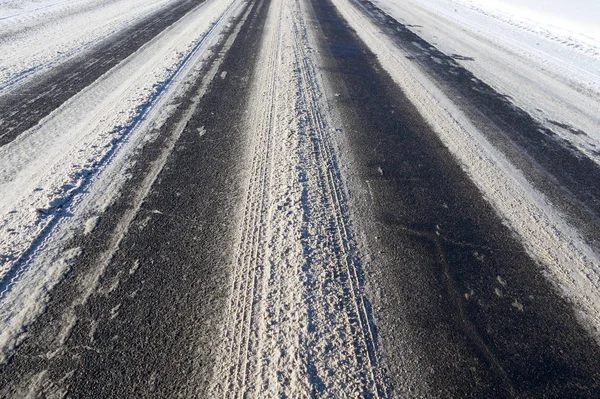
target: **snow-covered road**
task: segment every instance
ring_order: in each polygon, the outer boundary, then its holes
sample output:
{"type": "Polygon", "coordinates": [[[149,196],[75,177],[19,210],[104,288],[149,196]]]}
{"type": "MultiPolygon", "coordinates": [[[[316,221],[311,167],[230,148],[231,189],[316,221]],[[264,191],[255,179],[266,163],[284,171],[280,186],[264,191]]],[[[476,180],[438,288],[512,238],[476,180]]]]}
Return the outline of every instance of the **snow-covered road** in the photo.
{"type": "MultiPolygon", "coordinates": [[[[382,65],[436,130],[442,141],[459,160],[463,167],[496,210],[522,239],[525,246],[553,275],[564,291],[568,295],[583,308],[582,316],[590,322],[596,334],[600,332],[600,258],[580,235],[533,185],[499,148],[495,148],[468,117],[456,106],[452,98],[435,87],[435,83],[412,62],[407,61],[413,54],[397,46],[390,37],[380,34],[380,28],[358,10],[346,5],[340,0],[334,0],[347,20],[356,27],[359,35],[378,57],[382,65]]],[[[600,113],[595,112],[600,103],[588,98],[588,102],[578,102],[579,97],[573,93],[569,98],[584,109],[593,121],[600,113]]],[[[529,99],[542,91],[540,87],[532,87],[522,83],[518,87],[528,90],[513,94],[517,97],[529,99]]],[[[518,84],[512,69],[508,72],[503,68],[492,68],[487,64],[487,70],[510,74],[518,84]]],[[[552,100],[548,103],[536,102],[537,106],[557,107],[552,100]]],[[[508,63],[518,71],[518,62],[508,63]]],[[[600,125],[590,122],[591,130],[600,125]]],[[[491,129],[492,123],[487,122],[487,128],[491,129]]],[[[592,223],[597,227],[597,219],[592,223]]],[[[498,64],[507,65],[505,61],[498,64]]]]}
{"type": "Polygon", "coordinates": [[[0,48],[3,55],[0,59],[0,93],[3,93],[47,70],[57,66],[89,49],[102,40],[132,25],[168,5],[169,0],[143,1],[117,1],[113,0],[93,1],[86,0],[62,1],[45,0],[45,1],[0,2],[0,48]]]}
{"type": "MultiPolygon", "coordinates": [[[[0,207],[2,215],[0,249],[3,259],[0,275],[1,316],[4,327],[0,336],[0,344],[6,351],[11,349],[25,325],[41,312],[48,292],[67,270],[70,257],[60,256],[63,245],[77,232],[86,233],[93,229],[97,217],[110,202],[128,176],[126,171],[131,165],[131,158],[144,142],[152,139],[152,130],[163,124],[172,109],[173,99],[181,95],[195,77],[194,70],[201,68],[228,22],[240,10],[239,2],[208,1],[121,63],[63,104],[34,127],[0,149],[0,207]]],[[[73,249],[68,254],[76,254],[78,250],[73,249]]]]}
{"type": "Polygon", "coordinates": [[[241,215],[230,298],[225,317],[223,349],[214,376],[214,388],[209,397],[300,397],[318,389],[337,397],[385,396],[387,392],[378,363],[372,327],[372,318],[363,295],[362,258],[357,249],[356,236],[348,214],[347,190],[341,177],[338,136],[322,92],[322,83],[315,67],[315,40],[308,35],[305,2],[276,0],[271,3],[258,62],[266,67],[257,70],[250,97],[248,129],[251,158],[246,198],[241,215]]]}
{"type": "Polygon", "coordinates": [[[378,0],[374,2],[397,20],[411,25],[412,30],[447,55],[454,55],[457,62],[500,93],[510,97],[513,102],[565,140],[571,143],[596,162],[600,162],[600,41],[579,42],[570,34],[558,32],[553,34],[546,29],[534,29],[540,25],[522,22],[510,13],[501,14],[488,4],[486,8],[477,2],[440,0],[397,2],[385,0],[378,0]]]}
{"type": "Polygon", "coordinates": [[[410,1],[376,0],[102,0],[0,0],[0,396],[189,397],[571,397],[600,395],[600,107],[600,43],[589,23],[569,24],[535,10],[534,1],[523,9],[509,1],[444,0],[410,1]]]}

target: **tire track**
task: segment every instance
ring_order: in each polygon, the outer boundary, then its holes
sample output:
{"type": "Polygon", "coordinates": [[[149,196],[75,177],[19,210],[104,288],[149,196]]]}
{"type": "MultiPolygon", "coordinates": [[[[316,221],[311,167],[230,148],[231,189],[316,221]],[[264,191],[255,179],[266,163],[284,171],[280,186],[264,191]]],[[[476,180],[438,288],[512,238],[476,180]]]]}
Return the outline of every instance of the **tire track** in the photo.
{"type": "Polygon", "coordinates": [[[600,239],[597,226],[600,222],[600,166],[579,148],[555,132],[561,126],[547,127],[510,98],[499,92],[442,51],[413,32],[405,25],[397,21],[368,0],[351,1],[353,7],[372,21],[402,53],[402,57],[409,57],[421,70],[424,76],[434,81],[444,95],[452,100],[468,120],[493,147],[503,155],[523,176],[534,189],[544,195],[546,201],[564,215],[564,219],[575,228],[589,246],[598,252],[600,239]]]}
{"type": "MultiPolygon", "coordinates": [[[[427,81],[404,65],[413,62],[400,55],[392,56],[395,46],[387,44],[380,30],[355,16],[351,4],[312,1],[323,32],[320,49],[330,75],[330,89],[340,95],[336,101],[346,133],[348,148],[354,156],[352,166],[366,186],[360,199],[360,183],[353,186],[365,224],[364,246],[373,254],[373,278],[380,295],[374,296],[381,358],[387,367],[395,397],[507,397],[546,396],[563,397],[588,396],[597,390],[597,345],[577,323],[577,313],[547,280],[541,264],[529,255],[524,245],[490,203],[490,191],[481,190],[476,178],[486,173],[483,161],[489,159],[489,153],[465,159],[454,151],[464,131],[456,128],[462,120],[442,119],[434,106],[422,107],[427,81]],[[412,74],[415,84],[406,85],[412,74]]],[[[528,202],[517,203],[510,184],[492,193],[503,197],[503,206],[517,210],[528,202]]],[[[506,171],[501,163],[490,176],[494,185],[506,178],[506,171]]],[[[475,135],[469,135],[466,148],[477,147],[480,143],[475,135]]],[[[523,220],[537,216],[533,208],[523,220]]],[[[545,236],[535,231],[536,240],[545,236]]],[[[561,262],[566,266],[576,259],[561,262]]]]}
{"type": "Polygon", "coordinates": [[[368,2],[343,2],[335,0],[334,4],[343,16],[359,31],[359,36],[376,55],[383,68],[389,72],[411,101],[433,126],[445,145],[460,159],[464,168],[498,213],[502,215],[520,238],[529,254],[548,270],[557,287],[575,304],[582,322],[597,336],[600,329],[600,297],[597,292],[600,284],[599,260],[597,246],[596,212],[582,205],[586,196],[595,207],[599,202],[590,196],[600,179],[594,177],[599,171],[591,159],[579,155],[555,141],[554,134],[546,131],[526,113],[489,88],[472,95],[467,93],[478,91],[462,80],[473,75],[452,61],[426,69],[421,68],[433,54],[448,58],[432,46],[368,2]],[[539,156],[547,159],[547,170],[542,170],[537,167],[545,163],[539,159],[527,164],[518,161],[539,156]],[[520,136],[503,143],[496,140],[508,135],[520,136]],[[393,35],[379,21],[384,21],[395,28],[393,35]],[[570,191],[572,185],[574,190],[563,199],[559,191],[570,191]],[[418,56],[418,65],[406,56],[418,56]],[[544,139],[530,139],[539,135],[547,135],[544,139]],[[578,206],[577,191],[583,195],[578,206]],[[458,73],[456,77],[448,77],[453,71],[458,73]],[[567,172],[571,177],[559,178],[567,172]],[[418,47],[426,50],[413,52],[418,47]],[[569,212],[569,207],[580,215],[569,212]],[[534,148],[532,153],[526,147],[534,148]]]}
{"type": "MultiPolygon", "coordinates": [[[[224,268],[214,267],[223,264],[226,255],[219,249],[223,236],[234,238],[228,210],[241,200],[242,180],[230,177],[241,173],[236,161],[241,153],[239,123],[248,89],[239,87],[250,74],[249,59],[254,59],[264,15],[257,21],[255,3],[241,2],[234,13],[232,22],[222,34],[209,59],[189,77],[191,85],[161,130],[160,139],[145,146],[142,153],[136,155],[135,175],[122,190],[122,194],[101,217],[92,234],[78,237],[66,247],[81,247],[83,255],[77,259],[68,278],[54,289],[46,312],[27,330],[28,336],[3,371],[0,381],[1,396],[30,388],[40,389],[44,397],[68,387],[69,396],[86,397],[91,391],[97,396],[174,397],[207,397],[206,392],[217,353],[207,343],[219,330],[219,324],[208,320],[222,320],[229,287],[223,284],[224,268]],[[216,111],[227,109],[227,117],[214,117],[216,111]],[[42,382],[33,385],[40,372],[42,382]],[[137,215],[129,225],[131,212],[137,215]],[[119,335],[118,341],[113,341],[114,333],[119,335]]],[[[233,250],[233,242],[226,247],[233,250]]]]}
{"type": "MultiPolygon", "coordinates": [[[[264,227],[264,215],[268,201],[268,169],[271,156],[271,138],[274,122],[275,104],[271,103],[266,113],[258,116],[255,122],[260,134],[257,140],[259,144],[264,144],[263,148],[257,148],[251,161],[250,180],[247,187],[246,204],[242,219],[241,235],[239,239],[237,258],[235,262],[230,304],[226,317],[228,329],[225,341],[228,342],[227,358],[233,357],[237,359],[227,367],[223,367],[218,374],[226,376],[222,389],[222,394],[228,397],[242,386],[248,361],[248,348],[250,344],[251,319],[254,303],[254,295],[259,278],[259,273],[263,273],[259,264],[263,256],[259,252],[264,227]],[[250,253],[245,248],[251,248],[250,253]]],[[[266,80],[269,84],[265,91],[272,99],[275,95],[275,78],[277,70],[277,60],[280,55],[280,40],[276,40],[275,55],[268,60],[268,68],[262,69],[271,75],[266,80]]]]}
{"type": "Polygon", "coordinates": [[[319,397],[335,395],[342,397],[385,397],[387,393],[377,355],[374,325],[363,290],[363,271],[354,236],[336,145],[315,66],[305,20],[306,10],[300,1],[276,0],[271,3],[256,74],[248,111],[249,161],[246,200],[242,210],[237,250],[232,262],[231,292],[224,325],[221,363],[216,366],[212,391],[214,397],[240,397],[260,395],[264,397],[319,397]]]}
{"type": "MultiPolygon", "coordinates": [[[[145,103],[137,108],[135,116],[130,120],[129,125],[119,127],[121,137],[113,142],[113,146],[99,159],[95,161],[94,167],[98,170],[84,170],[76,175],[75,187],[68,190],[61,197],[53,201],[59,204],[56,208],[65,209],[73,202],[75,198],[89,188],[97,174],[112,161],[121,147],[122,142],[147,118],[150,113],[161,101],[181,73],[194,57],[205,50],[207,42],[219,32],[219,28],[226,22],[226,17],[230,15],[233,7],[236,3],[231,3],[213,23],[209,29],[200,36],[196,43],[165,80],[155,85],[155,91],[145,103]]],[[[65,215],[60,212],[41,212],[41,221],[38,233],[19,254],[12,259],[11,266],[0,278],[0,299],[1,301],[19,278],[31,257],[37,252],[47,236],[52,233],[53,229],[65,215]]]]}
{"type": "MultiPolygon", "coordinates": [[[[317,148],[316,154],[322,155],[321,164],[329,167],[325,170],[321,169],[320,178],[323,192],[331,208],[333,219],[332,223],[336,228],[339,252],[339,261],[346,269],[352,301],[352,310],[358,317],[357,323],[360,333],[356,338],[356,348],[365,348],[368,359],[368,373],[373,382],[376,393],[375,397],[385,396],[382,381],[382,376],[377,369],[378,365],[375,334],[373,330],[373,321],[369,313],[365,297],[361,294],[362,282],[362,267],[357,253],[355,240],[351,231],[349,216],[346,208],[348,203],[345,192],[341,182],[343,181],[334,145],[329,133],[332,129],[328,127],[324,117],[320,111],[323,107],[319,105],[319,96],[321,91],[315,78],[316,72],[305,50],[308,41],[306,27],[301,19],[294,24],[296,43],[296,59],[300,64],[298,68],[301,72],[299,78],[300,86],[304,88],[308,121],[309,126],[314,127],[313,132],[317,138],[314,142],[317,148]]],[[[300,0],[296,0],[298,9],[301,9],[300,0]]]]}

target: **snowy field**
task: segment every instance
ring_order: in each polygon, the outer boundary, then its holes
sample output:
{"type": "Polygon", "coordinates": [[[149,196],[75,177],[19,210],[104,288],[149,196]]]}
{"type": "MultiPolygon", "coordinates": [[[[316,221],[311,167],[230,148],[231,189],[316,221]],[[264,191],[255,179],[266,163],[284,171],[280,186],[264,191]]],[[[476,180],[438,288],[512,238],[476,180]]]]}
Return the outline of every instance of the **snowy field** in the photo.
{"type": "Polygon", "coordinates": [[[571,36],[597,47],[600,42],[600,3],[596,0],[578,0],[574,1],[556,0],[461,0],[466,4],[471,3],[490,15],[495,11],[499,17],[502,12],[506,19],[513,21],[540,31],[545,28],[550,32],[554,31],[556,35],[566,37],[571,36]]]}

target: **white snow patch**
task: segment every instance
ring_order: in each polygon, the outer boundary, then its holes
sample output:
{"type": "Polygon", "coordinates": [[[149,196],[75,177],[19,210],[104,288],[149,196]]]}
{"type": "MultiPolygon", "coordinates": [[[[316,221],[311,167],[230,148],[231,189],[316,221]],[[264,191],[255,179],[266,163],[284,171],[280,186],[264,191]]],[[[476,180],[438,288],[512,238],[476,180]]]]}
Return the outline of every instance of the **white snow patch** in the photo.
{"type": "Polygon", "coordinates": [[[38,314],[42,312],[45,308],[47,299],[47,294],[63,277],[68,272],[69,266],[75,258],[81,254],[81,248],[72,248],[65,251],[55,260],[46,266],[40,273],[33,276],[26,276],[20,281],[21,289],[20,295],[12,301],[9,309],[2,309],[0,312],[0,324],[2,328],[0,331],[0,363],[5,362],[8,355],[25,337],[22,333],[22,326],[27,325],[34,321],[38,314]],[[29,284],[32,277],[36,280],[35,284],[29,284]]]}
{"type": "Polygon", "coordinates": [[[87,235],[91,233],[96,227],[99,221],[100,217],[98,216],[94,216],[87,219],[84,224],[84,234],[87,235]]]}
{"type": "Polygon", "coordinates": [[[324,99],[310,33],[310,13],[303,8],[310,6],[304,0],[273,0],[267,16],[247,113],[247,151],[243,161],[247,175],[243,204],[235,220],[239,223],[231,267],[231,289],[225,313],[219,360],[215,365],[209,397],[307,397],[318,388],[332,397],[385,397],[385,388],[378,362],[373,333],[365,305],[364,293],[358,275],[361,265],[354,237],[354,227],[347,213],[347,192],[340,166],[338,144],[328,105],[324,99]]]}
{"type": "Polygon", "coordinates": [[[591,39],[600,45],[600,2],[595,0],[472,0],[464,0],[465,3],[472,3],[483,9],[503,13],[513,19],[539,27],[544,27],[565,34],[575,35],[580,38],[587,41],[591,39]]]}

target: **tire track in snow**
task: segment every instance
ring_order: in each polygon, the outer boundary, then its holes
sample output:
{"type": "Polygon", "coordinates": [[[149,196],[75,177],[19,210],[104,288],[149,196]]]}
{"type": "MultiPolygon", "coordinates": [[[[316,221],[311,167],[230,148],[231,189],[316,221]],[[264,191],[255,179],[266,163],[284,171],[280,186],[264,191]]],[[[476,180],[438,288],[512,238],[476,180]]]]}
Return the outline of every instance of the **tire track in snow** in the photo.
{"type": "MultiPolygon", "coordinates": [[[[512,99],[482,80],[456,61],[388,15],[368,0],[361,0],[351,3],[373,21],[406,57],[410,57],[428,79],[437,82],[440,91],[454,103],[488,142],[522,173],[534,189],[544,195],[552,206],[565,215],[565,220],[578,229],[584,240],[598,252],[600,239],[597,226],[600,222],[600,168],[594,154],[586,152],[572,141],[557,133],[560,126],[573,128],[563,124],[548,126],[512,99]]],[[[559,107],[568,107],[569,101],[584,101],[575,99],[569,100],[554,98],[559,107]]],[[[590,115],[597,114],[593,106],[588,105],[590,115]]],[[[582,136],[595,135],[594,131],[582,132],[582,136]]],[[[585,100],[580,106],[586,108],[585,100]]]]}
{"type": "Polygon", "coordinates": [[[346,194],[336,154],[334,131],[329,124],[306,30],[303,6],[299,1],[276,0],[271,3],[249,111],[250,162],[246,201],[242,211],[238,250],[234,256],[230,299],[224,325],[221,363],[216,368],[212,390],[215,397],[238,397],[259,394],[264,397],[328,396],[332,395],[381,397],[387,395],[377,358],[372,319],[362,289],[362,269],[348,214],[346,194]]]}
{"type": "MultiPolygon", "coordinates": [[[[361,293],[362,281],[362,271],[354,240],[346,207],[348,202],[342,184],[343,180],[337,158],[335,154],[336,149],[329,134],[333,131],[328,125],[321,111],[323,107],[319,103],[320,88],[318,82],[315,78],[316,74],[315,68],[306,52],[308,39],[305,25],[300,21],[295,21],[294,28],[296,59],[299,64],[297,68],[300,72],[299,83],[304,89],[304,106],[307,111],[306,125],[312,127],[313,139],[316,148],[314,154],[322,156],[321,164],[329,166],[326,170],[322,169],[320,179],[323,192],[329,195],[327,199],[330,204],[339,244],[339,259],[346,269],[353,309],[349,313],[356,312],[359,332],[355,346],[365,348],[368,359],[368,372],[375,383],[377,396],[382,395],[383,389],[379,384],[380,376],[377,370],[378,361],[375,344],[376,339],[373,327],[373,322],[368,310],[366,299],[361,293]]],[[[296,0],[297,6],[301,9],[300,0],[296,0]]]]}
{"type": "Polygon", "coordinates": [[[85,168],[81,171],[76,172],[73,177],[72,188],[67,188],[63,194],[52,201],[52,206],[47,209],[39,209],[40,218],[39,224],[43,226],[39,230],[38,234],[30,241],[29,246],[18,255],[11,258],[12,266],[0,276],[0,301],[4,297],[21,273],[23,267],[43,242],[45,237],[50,234],[55,225],[65,216],[62,210],[67,208],[77,195],[83,193],[92,181],[94,173],[93,169],[100,170],[113,159],[114,155],[120,148],[120,143],[145,120],[154,107],[168,90],[184,68],[199,51],[205,47],[205,43],[215,35],[216,28],[222,25],[231,10],[238,3],[232,2],[201,36],[189,52],[179,62],[166,79],[156,84],[153,92],[145,102],[137,107],[135,115],[131,117],[128,124],[124,126],[116,126],[114,132],[119,137],[112,141],[109,150],[93,163],[93,168],[85,168]]]}
{"type": "MultiPolygon", "coordinates": [[[[497,214],[454,156],[427,121],[436,108],[420,111],[408,100],[421,91],[409,86],[404,92],[395,82],[396,76],[410,75],[400,66],[389,68],[391,77],[381,68],[387,64],[373,54],[387,48],[379,43],[369,49],[362,36],[363,24],[349,17],[351,24],[342,17],[342,7],[334,7],[331,1],[312,2],[323,33],[318,42],[329,76],[327,89],[336,94],[335,102],[350,154],[352,197],[361,225],[361,252],[372,255],[367,283],[376,313],[382,362],[387,366],[394,397],[490,397],[535,396],[576,397],[596,391],[597,347],[584,329],[577,325],[574,311],[546,280],[539,264],[529,256],[520,241],[497,214]]],[[[372,35],[378,39],[384,37],[376,29],[372,35]]],[[[461,136],[453,131],[453,140],[461,136]]]]}
{"type": "MultiPolygon", "coordinates": [[[[155,140],[144,147],[136,156],[131,179],[126,182],[91,234],[76,236],[67,247],[81,247],[83,254],[72,266],[70,275],[54,289],[46,311],[28,329],[28,336],[5,367],[0,382],[0,397],[10,392],[25,392],[35,383],[44,395],[67,389],[71,397],[87,396],[89,392],[111,395],[136,389],[136,397],[162,396],[208,397],[205,392],[217,354],[210,343],[220,324],[211,320],[221,320],[228,287],[223,280],[227,275],[222,267],[230,251],[222,251],[222,238],[233,234],[228,202],[241,203],[241,169],[236,163],[243,151],[238,127],[248,90],[244,83],[248,80],[257,48],[264,14],[257,22],[254,3],[241,2],[231,24],[226,28],[208,60],[192,70],[187,88],[155,140]],[[129,226],[128,220],[135,207],[141,209],[129,226]],[[180,128],[185,125],[184,131],[170,152],[180,128]],[[45,374],[39,385],[35,377],[41,373],[45,374]],[[115,333],[119,336],[118,342],[111,340],[115,333]],[[131,381],[143,381],[133,388],[131,381]],[[81,360],[73,363],[74,356],[81,360]]],[[[233,250],[233,242],[226,247],[233,250]]]]}
{"type": "MultiPolygon", "coordinates": [[[[225,374],[226,378],[223,385],[223,393],[232,393],[239,389],[244,383],[246,366],[248,362],[247,354],[250,343],[251,319],[254,303],[254,295],[259,278],[258,273],[263,273],[258,264],[262,261],[264,254],[259,252],[261,241],[262,232],[265,227],[264,216],[268,202],[268,165],[271,155],[271,137],[275,109],[275,105],[272,101],[265,113],[258,115],[259,120],[255,121],[259,135],[256,140],[264,146],[258,151],[254,151],[254,155],[251,161],[251,173],[247,191],[246,204],[242,221],[241,234],[237,256],[233,273],[231,300],[226,318],[229,329],[227,339],[227,358],[234,360],[228,365],[228,369],[223,365],[218,375],[225,374]]],[[[270,98],[274,98],[276,90],[275,80],[280,53],[280,40],[269,37],[275,41],[273,51],[265,69],[272,75],[266,80],[265,92],[270,98]]]]}

